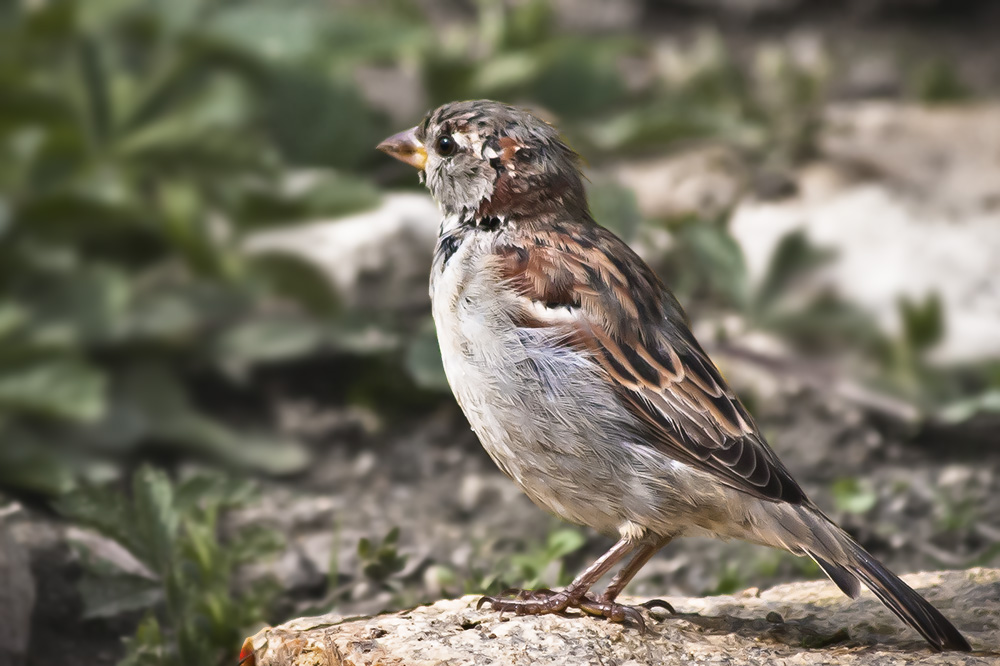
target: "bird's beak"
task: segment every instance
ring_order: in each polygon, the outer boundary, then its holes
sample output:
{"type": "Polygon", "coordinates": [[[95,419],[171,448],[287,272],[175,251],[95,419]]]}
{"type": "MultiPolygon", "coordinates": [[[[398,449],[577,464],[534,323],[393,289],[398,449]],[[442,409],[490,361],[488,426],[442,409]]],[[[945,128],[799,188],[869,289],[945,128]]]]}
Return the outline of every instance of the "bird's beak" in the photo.
{"type": "Polygon", "coordinates": [[[427,160],[427,153],[423,144],[416,137],[416,126],[394,135],[381,142],[376,148],[393,157],[418,169],[423,170],[427,160]]]}

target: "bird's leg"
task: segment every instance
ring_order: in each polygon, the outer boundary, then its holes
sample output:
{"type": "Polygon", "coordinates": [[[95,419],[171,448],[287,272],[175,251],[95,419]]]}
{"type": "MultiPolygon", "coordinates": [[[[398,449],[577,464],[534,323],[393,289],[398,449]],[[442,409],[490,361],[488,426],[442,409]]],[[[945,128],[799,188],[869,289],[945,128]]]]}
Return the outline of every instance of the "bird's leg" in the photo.
{"type": "Polygon", "coordinates": [[[526,591],[522,590],[509,590],[499,596],[485,596],[478,601],[477,608],[481,608],[484,604],[489,603],[492,609],[503,612],[512,612],[518,615],[534,615],[560,612],[570,608],[580,608],[587,592],[597,581],[634,548],[634,542],[622,538],[606,553],[571,582],[564,590],[556,592],[549,590],[526,591]],[[511,593],[515,598],[503,598],[511,593]]]}
{"type": "MultiPolygon", "coordinates": [[[[632,620],[644,631],[645,623],[636,607],[615,603],[617,597],[640,570],[656,552],[668,543],[668,539],[642,545],[632,558],[613,578],[603,593],[595,598],[585,597],[579,605],[580,609],[589,614],[596,615],[618,622],[632,620]]],[[[670,604],[660,599],[654,599],[640,605],[648,609],[656,607],[664,608],[671,613],[676,613],[670,604]]]]}

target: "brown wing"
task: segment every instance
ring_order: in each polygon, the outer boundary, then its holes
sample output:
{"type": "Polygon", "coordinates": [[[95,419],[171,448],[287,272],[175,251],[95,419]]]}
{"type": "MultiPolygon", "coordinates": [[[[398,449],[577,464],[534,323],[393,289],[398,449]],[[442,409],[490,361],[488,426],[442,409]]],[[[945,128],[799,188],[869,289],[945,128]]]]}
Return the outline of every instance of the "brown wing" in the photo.
{"type": "Polygon", "coordinates": [[[566,344],[590,351],[614,381],[622,403],[638,417],[640,440],[674,459],[714,473],[727,485],[762,498],[799,503],[808,502],[804,493],[760,435],[752,419],[689,330],[683,310],[649,267],[613,234],[593,224],[564,223],[526,234],[497,248],[503,277],[519,292],[527,304],[520,324],[527,327],[567,326],[566,344]]]}

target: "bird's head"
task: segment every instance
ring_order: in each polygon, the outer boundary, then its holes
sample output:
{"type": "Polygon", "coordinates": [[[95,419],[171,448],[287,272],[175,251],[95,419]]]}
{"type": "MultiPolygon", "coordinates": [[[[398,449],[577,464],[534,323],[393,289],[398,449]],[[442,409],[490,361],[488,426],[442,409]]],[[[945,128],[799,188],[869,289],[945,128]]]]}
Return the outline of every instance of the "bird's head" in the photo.
{"type": "Polygon", "coordinates": [[[446,104],[430,112],[419,125],[386,139],[377,148],[421,170],[424,181],[444,214],[512,219],[535,217],[557,210],[586,213],[586,204],[577,155],[564,143],[556,129],[524,110],[489,100],[476,100],[446,104]]]}

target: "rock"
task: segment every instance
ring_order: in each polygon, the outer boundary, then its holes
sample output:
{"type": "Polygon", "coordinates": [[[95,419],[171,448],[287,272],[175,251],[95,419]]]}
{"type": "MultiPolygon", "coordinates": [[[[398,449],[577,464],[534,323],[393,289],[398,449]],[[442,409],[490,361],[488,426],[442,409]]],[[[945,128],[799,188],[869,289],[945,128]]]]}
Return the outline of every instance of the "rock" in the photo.
{"type": "Polygon", "coordinates": [[[558,25],[562,30],[589,32],[609,32],[636,29],[642,20],[643,4],[640,0],[617,0],[613,2],[606,2],[602,0],[555,0],[551,5],[558,25]]]}
{"type": "Polygon", "coordinates": [[[23,663],[29,645],[31,621],[36,595],[34,579],[31,571],[27,552],[14,537],[3,516],[0,516],[0,665],[23,663]]]}
{"type": "Polygon", "coordinates": [[[837,161],[853,163],[903,189],[918,199],[945,209],[980,208],[996,211],[1000,206],[1000,103],[953,106],[936,106],[896,104],[881,101],[833,105],[826,111],[819,141],[823,154],[837,161]]]}
{"type": "Polygon", "coordinates": [[[425,194],[395,193],[384,196],[381,205],[374,210],[337,220],[323,221],[259,233],[251,237],[246,246],[248,252],[285,252],[302,258],[316,265],[328,277],[349,306],[374,311],[429,311],[428,276],[441,215],[431,198],[425,194]]]}
{"type": "Polygon", "coordinates": [[[150,580],[156,580],[157,576],[143,563],[117,541],[91,530],[81,528],[71,525],[66,528],[64,534],[67,543],[71,543],[84,550],[88,557],[121,573],[150,580]]]}
{"type": "Polygon", "coordinates": [[[946,364],[1000,356],[1000,273],[996,269],[996,257],[1000,256],[1000,105],[958,109],[859,104],[853,109],[843,104],[832,111],[820,142],[829,159],[799,171],[797,196],[778,202],[744,201],[735,210],[730,227],[743,250],[752,279],[758,280],[765,274],[775,247],[784,234],[802,229],[814,245],[835,250],[837,259],[820,271],[818,287],[830,286],[848,301],[869,311],[888,334],[899,334],[898,300],[902,295],[919,302],[935,292],[941,297],[945,318],[945,339],[933,350],[933,359],[946,364]]]}
{"type": "Polygon", "coordinates": [[[356,66],[354,70],[354,80],[366,101],[373,109],[385,114],[392,122],[394,126],[404,126],[418,121],[430,109],[426,92],[420,78],[420,72],[413,62],[398,66],[363,64],[356,66]]]}
{"type": "Polygon", "coordinates": [[[746,185],[747,175],[745,166],[733,149],[719,145],[692,148],[661,158],[624,163],[612,169],[615,178],[623,185],[633,190],[641,213],[647,218],[668,218],[688,216],[714,217],[730,209],[741,195],[746,185]]]}
{"type": "Polygon", "coordinates": [[[778,586],[762,593],[755,589],[738,595],[703,598],[665,598],[679,613],[661,620],[647,616],[648,632],[588,617],[561,615],[501,618],[497,612],[475,609],[478,597],[468,596],[393,614],[350,620],[336,614],[297,619],[277,627],[264,629],[246,641],[244,652],[252,652],[256,666],[312,666],[398,664],[412,666],[438,664],[693,664],[851,664],[904,666],[908,664],[996,664],[1000,654],[1000,569],[976,569],[965,571],[914,574],[904,578],[939,607],[966,634],[977,653],[931,653],[917,634],[903,625],[867,591],[856,601],[843,596],[831,582],[811,582],[778,586]]]}

